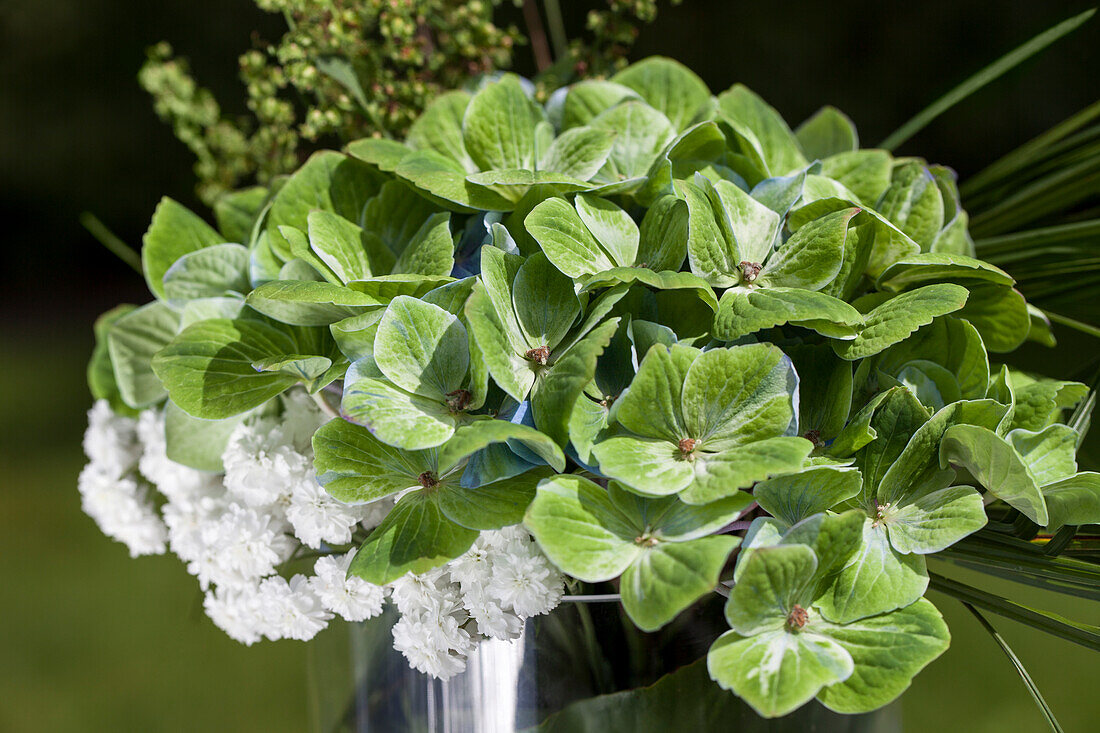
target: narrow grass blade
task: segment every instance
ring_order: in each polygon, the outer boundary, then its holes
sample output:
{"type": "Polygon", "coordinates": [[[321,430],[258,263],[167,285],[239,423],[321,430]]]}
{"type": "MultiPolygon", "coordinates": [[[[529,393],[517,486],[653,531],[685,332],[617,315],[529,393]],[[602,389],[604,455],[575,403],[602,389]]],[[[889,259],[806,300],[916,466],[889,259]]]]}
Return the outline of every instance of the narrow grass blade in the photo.
{"type": "Polygon", "coordinates": [[[892,150],[921,130],[941,114],[968,96],[1079,27],[1095,14],[1095,9],[1091,9],[1064,21],[1039,34],[995,61],[967,79],[923,110],[885,139],[879,146],[888,150],[892,150]]]}
{"type": "Polygon", "coordinates": [[[1100,651],[1100,627],[1084,624],[1067,619],[1055,614],[1034,609],[934,573],[929,573],[930,587],[947,595],[1066,640],[1096,651],[1100,651]]]}
{"type": "Polygon", "coordinates": [[[1012,663],[1047,722],[1054,733],[1064,733],[1053,712],[1046,702],[1038,688],[1022,663],[1007,643],[985,617],[970,603],[964,602],[961,604],[974,615],[982,626],[991,636],[1012,663]]]}
{"type": "Polygon", "coordinates": [[[90,234],[105,247],[133,269],[141,276],[143,272],[140,255],[132,249],[116,235],[112,232],[93,214],[89,212],[83,212],[79,217],[79,221],[90,234]]]}

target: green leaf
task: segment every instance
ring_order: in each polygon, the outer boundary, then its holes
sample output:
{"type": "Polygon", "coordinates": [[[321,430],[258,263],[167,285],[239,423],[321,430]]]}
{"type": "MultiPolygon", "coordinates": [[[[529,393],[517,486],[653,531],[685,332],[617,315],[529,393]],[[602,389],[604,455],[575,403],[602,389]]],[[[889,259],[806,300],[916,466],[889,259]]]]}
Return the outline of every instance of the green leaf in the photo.
{"type": "Polygon", "coordinates": [[[663,496],[677,493],[688,487],[694,479],[695,470],[692,463],[685,461],[676,444],[660,438],[642,438],[630,436],[613,436],[597,442],[592,449],[592,454],[598,462],[601,474],[618,479],[635,490],[654,496],[663,496]]]}
{"type": "Polygon", "coordinates": [[[857,196],[858,202],[868,206],[874,206],[889,186],[892,169],[892,157],[886,152],[881,150],[865,149],[838,153],[822,160],[821,174],[840,183],[857,196]]]}
{"type": "Polygon", "coordinates": [[[380,370],[390,380],[407,391],[441,401],[461,387],[468,371],[470,361],[467,332],[458,318],[439,307],[408,296],[398,296],[387,307],[378,327],[375,341],[374,358],[380,370]]]}
{"type": "Polygon", "coordinates": [[[856,620],[908,606],[923,595],[928,584],[925,557],[915,554],[900,554],[891,546],[885,525],[875,525],[871,518],[864,520],[862,544],[841,571],[829,592],[817,601],[823,615],[830,621],[845,624],[856,620]]]}
{"type": "Polygon", "coordinates": [[[244,419],[244,414],[222,420],[203,420],[189,415],[169,400],[165,406],[165,436],[167,457],[172,461],[197,470],[219,473],[224,470],[222,457],[232,433],[244,419]]]}
{"type": "Polygon", "coordinates": [[[711,183],[697,173],[696,182],[706,193],[711,203],[714,214],[725,239],[733,243],[740,259],[761,264],[768,258],[780,227],[780,221],[777,213],[737,186],[724,179],[711,183]]]}
{"type": "Polygon", "coordinates": [[[942,550],[985,526],[987,522],[981,495],[973,489],[965,486],[955,486],[924,494],[911,503],[899,507],[896,512],[888,511],[884,520],[892,546],[900,553],[931,554],[942,550]]]}
{"type": "Polygon", "coordinates": [[[417,454],[391,447],[378,440],[364,428],[341,419],[333,419],[317,430],[312,439],[318,480],[330,495],[346,503],[360,503],[372,501],[417,486],[416,477],[429,467],[427,461],[417,454]]]}
{"type": "Polygon", "coordinates": [[[152,362],[155,354],[176,337],[181,316],[167,305],[157,300],[118,317],[111,324],[107,333],[107,346],[116,384],[123,402],[133,408],[147,407],[160,401],[166,396],[166,390],[154,369],[152,362]]]}
{"type": "Polygon", "coordinates": [[[715,588],[727,557],[741,540],[737,536],[713,535],[684,542],[660,542],[643,548],[638,556],[623,573],[620,585],[623,607],[636,626],[643,631],[656,631],[674,619],[682,611],[715,588]]]}
{"type": "Polygon", "coordinates": [[[348,571],[349,575],[362,578],[375,585],[385,585],[408,573],[420,574],[441,565],[465,552],[479,535],[478,531],[459,526],[444,515],[437,500],[421,492],[414,492],[402,498],[384,520],[370,535],[355,555],[348,571]]]}
{"type": "Polygon", "coordinates": [[[427,194],[431,200],[450,210],[466,213],[482,210],[511,211],[516,203],[495,192],[467,181],[468,172],[463,166],[440,154],[429,150],[412,152],[402,159],[395,170],[395,174],[427,194]]]}
{"type": "Polygon", "coordinates": [[[684,378],[681,401],[684,426],[688,435],[696,440],[696,448],[711,451],[734,449],[750,442],[783,435],[794,418],[793,395],[797,388],[797,379],[790,361],[780,349],[770,344],[751,344],[707,351],[694,359],[684,378]]]}
{"type": "Polygon", "coordinates": [[[619,318],[614,318],[604,322],[588,334],[554,362],[551,368],[542,372],[536,382],[531,398],[533,413],[536,426],[559,444],[566,445],[569,437],[569,424],[574,406],[595,374],[597,359],[605,350],[619,325],[619,318]]]}
{"type": "Polygon", "coordinates": [[[698,349],[682,345],[673,345],[670,349],[658,344],[650,348],[642,359],[637,372],[629,387],[614,404],[612,417],[630,431],[639,435],[675,442],[687,436],[682,410],[682,388],[688,370],[701,353],[698,349]]]}
{"type": "Polygon", "coordinates": [[[463,120],[465,146],[471,158],[482,170],[501,169],[534,169],[537,159],[535,128],[544,118],[541,108],[525,94],[515,75],[506,75],[500,81],[488,83],[469,101],[463,120]]]}
{"type": "Polygon", "coordinates": [[[136,410],[123,402],[115,376],[108,347],[108,335],[111,325],[120,318],[136,308],[131,305],[120,305],[97,317],[94,326],[96,344],[87,368],[87,378],[90,392],[95,400],[106,399],[115,413],[125,415],[136,414],[136,410]]]}
{"type": "Polygon", "coordinates": [[[291,259],[289,244],[280,231],[280,226],[290,226],[304,232],[308,230],[308,214],[317,209],[332,212],[354,223],[362,221],[364,208],[368,200],[376,194],[383,181],[381,175],[368,164],[333,151],[321,151],[313,154],[283,185],[273,199],[265,224],[273,252],[284,261],[291,259]]]}
{"type": "Polygon", "coordinates": [[[771,515],[789,525],[793,525],[809,517],[832,508],[857,495],[862,485],[862,476],[857,469],[849,467],[819,466],[809,468],[801,472],[762,481],[753,488],[753,495],[758,504],[771,515]]]}
{"type": "Polygon", "coordinates": [[[565,470],[565,457],[559,446],[544,434],[529,426],[504,420],[480,420],[458,428],[451,439],[439,449],[438,462],[440,470],[445,472],[456,466],[465,458],[493,444],[513,442],[520,444],[537,455],[558,472],[565,470]]]}
{"type": "Polygon", "coordinates": [[[528,508],[524,523],[548,558],[562,571],[584,582],[599,582],[617,577],[632,563],[642,550],[634,540],[644,529],[612,503],[607,491],[591,481],[575,475],[562,475],[540,482],[535,499],[528,508]]]}
{"type": "Polygon", "coordinates": [[[189,210],[168,197],[163,197],[156,208],[149,228],[143,238],[142,257],[142,266],[149,289],[158,298],[164,299],[164,275],[177,260],[184,255],[225,241],[224,237],[189,210]]]}
{"type": "Polygon", "coordinates": [[[542,171],[562,174],[569,178],[586,181],[592,178],[606,162],[612,148],[615,136],[610,131],[584,127],[567,130],[554,140],[550,147],[543,155],[538,167],[542,171]]]}
{"type": "Polygon", "coordinates": [[[534,171],[523,169],[512,169],[508,170],[492,170],[468,175],[466,180],[475,187],[484,189],[502,197],[512,203],[511,210],[522,211],[526,200],[532,197],[536,200],[544,199],[547,192],[561,194],[589,189],[593,187],[579,179],[565,174],[548,171],[534,171]]]}
{"type": "Polygon", "coordinates": [[[858,135],[854,123],[839,110],[831,106],[825,106],[801,124],[794,133],[806,157],[811,160],[823,160],[831,156],[843,153],[857,151],[859,147],[858,135]]]}
{"type": "Polygon", "coordinates": [[[685,259],[688,235],[688,212],[686,204],[676,196],[661,196],[648,208],[640,226],[640,240],[637,259],[640,264],[656,272],[668,270],[679,271],[685,259]]]}
{"type": "Polygon", "coordinates": [[[566,130],[585,125],[601,113],[625,100],[640,98],[631,88],[609,81],[588,79],[569,86],[562,108],[561,129],[566,130]]]}
{"type": "Polygon", "coordinates": [[[454,246],[449,227],[449,214],[439,213],[428,218],[413,237],[398,259],[393,269],[394,274],[405,273],[432,276],[449,276],[454,266],[454,246]]]}
{"type": "Polygon", "coordinates": [[[398,141],[389,139],[368,137],[350,142],[345,147],[345,151],[352,157],[377,167],[382,171],[393,172],[399,164],[401,160],[411,152],[410,146],[398,141]]]}
{"type": "Polygon", "coordinates": [[[615,184],[643,178],[660,155],[676,137],[676,130],[666,117],[659,111],[641,102],[627,101],[602,113],[589,123],[591,128],[615,133],[614,141],[606,163],[593,178],[593,182],[615,184]]]}
{"type": "Polygon", "coordinates": [[[366,233],[366,244],[372,244],[375,237],[382,242],[390,257],[371,248],[370,256],[379,258],[377,262],[372,259],[373,271],[377,274],[392,273],[396,255],[404,252],[421,228],[439,208],[413,187],[401,180],[393,179],[383,184],[376,195],[367,202],[361,225],[366,233]]]}
{"type": "Polygon", "coordinates": [[[801,226],[767,261],[757,281],[761,287],[775,286],[799,288],[807,290],[819,290],[832,281],[840,271],[843,259],[849,222],[861,210],[853,208],[834,212],[801,226]]]}
{"type": "Polygon", "coordinates": [[[853,673],[843,681],[826,687],[816,696],[827,707],[841,713],[865,713],[885,705],[907,689],[914,676],[949,647],[950,633],[937,609],[927,599],[919,599],[915,603],[887,614],[869,617],[844,625],[822,623],[820,632],[839,642],[851,656],[854,664],[853,673]]]}
{"type": "Polygon", "coordinates": [[[963,467],[989,492],[1014,507],[1038,525],[1043,526],[1048,522],[1047,507],[1034,477],[1023,460],[1009,443],[989,429],[970,425],[957,425],[950,428],[944,433],[940,449],[940,464],[963,467]]]}
{"type": "Polygon", "coordinates": [[[748,488],[758,482],[775,476],[797,471],[802,468],[813,447],[812,443],[802,438],[788,436],[765,439],[741,445],[725,452],[713,454],[704,453],[698,454],[694,462],[695,474],[693,483],[678,494],[683,501],[693,504],[709,503],[725,497],[737,494],[738,490],[748,488]]]}
{"type": "Polygon", "coordinates": [[[361,313],[368,309],[384,306],[386,301],[348,288],[323,282],[278,280],[260,285],[247,296],[246,303],[256,311],[283,323],[300,326],[325,326],[361,313]]]}
{"type": "Polygon", "coordinates": [[[895,262],[879,275],[876,285],[881,290],[896,292],[907,290],[914,286],[937,282],[960,282],[964,283],[987,282],[997,285],[1011,286],[1016,282],[1010,275],[999,268],[977,259],[956,254],[934,253],[922,253],[903,258],[895,262]]]}
{"type": "Polygon", "coordinates": [[[622,284],[631,285],[638,283],[658,291],[690,290],[695,294],[715,312],[718,308],[718,302],[713,290],[702,278],[686,272],[662,271],[658,272],[640,267],[617,267],[582,279],[580,288],[581,292],[589,292],[622,284]]]}
{"type": "Polygon", "coordinates": [[[260,321],[243,319],[212,319],[191,324],[156,354],[152,362],[153,370],[175,404],[192,416],[207,419],[227,418],[258,406],[298,382],[295,377],[276,372],[257,372],[252,363],[274,357],[278,358],[299,352],[298,344],[287,331],[260,321]]]}
{"type": "Polygon", "coordinates": [[[537,205],[524,220],[525,227],[555,267],[569,277],[576,278],[610,269],[618,264],[601,247],[599,242],[584,224],[574,208],[561,198],[550,198],[537,205]]]}
{"type": "Polygon", "coordinates": [[[718,96],[718,110],[721,115],[737,128],[750,131],[760,143],[763,156],[771,175],[783,175],[806,166],[808,162],[802,154],[796,138],[778,112],[745,86],[738,84],[718,96]]]}
{"type": "MultiPolygon", "coordinates": [[[[479,287],[473,292],[465,307],[467,322],[494,382],[517,402],[524,401],[535,380],[534,364],[518,354],[513,340],[522,341],[522,335],[514,334],[501,322],[487,292],[488,287],[479,287]]],[[[518,326],[514,320],[515,316],[509,298],[508,312],[518,333],[518,326]]]]}
{"type": "Polygon", "coordinates": [[[614,203],[595,196],[580,194],[575,199],[576,211],[584,225],[617,265],[626,266],[636,264],[640,237],[638,227],[628,213],[614,203]]]}
{"type": "Polygon", "coordinates": [[[837,298],[822,293],[796,288],[771,287],[761,288],[739,286],[727,289],[720,300],[713,328],[715,338],[726,341],[732,341],[759,331],[788,323],[813,330],[831,339],[849,339],[833,343],[851,343],[860,331],[859,326],[864,323],[864,317],[852,306],[837,298]]]}
{"type": "Polygon", "coordinates": [[[543,467],[475,488],[469,488],[448,484],[441,488],[436,495],[441,510],[448,519],[463,527],[479,530],[492,530],[514,525],[523,521],[525,512],[535,495],[537,485],[541,479],[554,475],[551,469],[543,467]]]}
{"type": "Polygon", "coordinates": [[[970,294],[965,307],[958,313],[959,317],[965,319],[974,325],[981,335],[986,348],[991,352],[1003,353],[1015,350],[1026,340],[1030,327],[1030,318],[1024,298],[1018,291],[1009,287],[996,285],[979,285],[970,287],[970,294]]]}
{"type": "Polygon", "coordinates": [[[1047,525],[1048,531],[1055,531],[1065,525],[1100,524],[1100,474],[1092,472],[1083,472],[1042,487],[1042,490],[1049,514],[1047,525]]]}
{"type": "Polygon", "coordinates": [[[228,293],[247,294],[251,288],[248,276],[249,251],[239,244],[220,244],[210,246],[182,255],[163,276],[163,298],[176,307],[181,307],[189,301],[201,298],[224,296],[228,293]]]}
{"type": "Polygon", "coordinates": [[[952,315],[934,319],[932,324],[923,327],[910,337],[884,351],[877,362],[877,368],[888,374],[899,375],[907,364],[918,361],[931,361],[943,367],[955,377],[960,393],[960,398],[970,400],[979,399],[986,396],[990,373],[988,359],[982,339],[975,328],[968,322],[952,315]]]}
{"type": "Polygon", "coordinates": [[[895,165],[890,186],[877,206],[879,212],[920,245],[923,251],[928,251],[944,224],[944,207],[943,195],[931,173],[922,162],[912,160],[895,165]]]}
{"type": "Polygon", "coordinates": [[[852,361],[874,355],[888,347],[903,340],[919,328],[930,323],[935,318],[961,309],[967,301],[968,291],[959,285],[945,283],[926,286],[897,295],[881,303],[865,314],[863,327],[853,341],[833,341],[833,348],[841,358],[852,361]]]}
{"type": "Polygon", "coordinates": [[[1079,436],[1078,432],[1066,425],[1054,424],[1036,432],[1019,429],[1012,430],[1005,437],[1023,460],[1039,486],[1044,486],[1076,474],[1077,468],[1075,457],[1079,436]]]}
{"type": "MultiPolygon", "coordinates": [[[[724,288],[737,285],[741,279],[739,264],[741,259],[736,240],[728,238],[716,218],[712,203],[705,190],[690,182],[681,181],[679,187],[688,209],[688,230],[687,245],[688,259],[691,272],[701,277],[714,287],[724,288]]],[[[698,183],[704,183],[705,179],[697,180],[698,183]]]]}
{"type": "Polygon", "coordinates": [[[346,374],[341,410],[346,419],[365,426],[382,442],[406,450],[421,450],[441,445],[453,435],[458,418],[440,398],[428,397],[408,392],[382,379],[363,375],[358,362],[346,374]]]}
{"type": "Polygon", "coordinates": [[[628,67],[612,77],[611,81],[634,90],[652,107],[663,113],[677,130],[682,130],[689,126],[701,112],[700,108],[710,100],[710,93],[705,83],[688,68],[669,58],[653,56],[628,67]]]}
{"type": "Polygon", "coordinates": [[[269,191],[265,186],[254,186],[247,188],[227,192],[218,197],[213,206],[213,210],[218,230],[222,233],[223,241],[239,243],[245,245],[249,244],[255,223],[268,199],[269,191]]]}
{"type": "Polygon", "coordinates": [[[831,348],[825,343],[814,345],[803,345],[786,349],[800,378],[799,425],[804,435],[815,437],[810,431],[816,431],[818,440],[830,441],[839,435],[847,421],[852,406],[853,390],[852,364],[836,358],[831,348]]]}
{"type": "Polygon", "coordinates": [[[807,633],[794,634],[781,630],[770,630],[751,637],[743,637],[733,630],[724,634],[714,643],[708,655],[708,667],[712,678],[721,686],[734,692],[766,719],[787,715],[811,700],[822,688],[848,678],[853,672],[852,658],[840,644],[826,637],[807,633]]]}
{"type": "Polygon", "coordinates": [[[573,288],[572,281],[555,268],[544,254],[536,253],[526,259],[516,272],[513,288],[512,299],[519,327],[531,349],[545,346],[553,350],[567,334],[580,312],[580,304],[573,288]]]}
{"type": "Polygon", "coordinates": [[[421,115],[410,127],[407,137],[407,143],[417,150],[430,150],[450,158],[470,170],[477,170],[466,149],[463,136],[463,119],[470,100],[470,95],[463,91],[451,91],[443,94],[430,103],[421,115]]]}
{"type": "Polygon", "coordinates": [[[318,210],[309,213],[307,219],[308,235],[311,249],[339,279],[341,283],[368,278],[375,274],[388,274],[393,262],[392,255],[377,237],[367,235],[362,228],[350,221],[331,212],[318,210]]]}

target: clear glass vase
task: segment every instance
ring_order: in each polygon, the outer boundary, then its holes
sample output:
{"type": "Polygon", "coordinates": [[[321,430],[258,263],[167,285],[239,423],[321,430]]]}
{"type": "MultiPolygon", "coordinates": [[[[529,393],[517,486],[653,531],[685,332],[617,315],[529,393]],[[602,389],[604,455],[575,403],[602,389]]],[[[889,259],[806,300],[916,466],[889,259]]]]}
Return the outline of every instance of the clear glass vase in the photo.
{"type": "Polygon", "coordinates": [[[399,616],[391,607],[381,616],[361,624],[335,624],[311,643],[310,668],[314,730],[318,733],[644,733],[775,733],[895,733],[901,730],[897,705],[870,714],[852,716],[833,713],[814,701],[784,719],[764,720],[732,694],[720,689],[707,676],[704,657],[712,641],[726,629],[720,598],[699,604],[657,633],[638,632],[625,616],[618,602],[565,601],[553,613],[527,620],[523,636],[514,642],[484,641],[469,657],[466,671],[443,682],[411,669],[403,656],[392,647],[391,628],[399,616]]]}

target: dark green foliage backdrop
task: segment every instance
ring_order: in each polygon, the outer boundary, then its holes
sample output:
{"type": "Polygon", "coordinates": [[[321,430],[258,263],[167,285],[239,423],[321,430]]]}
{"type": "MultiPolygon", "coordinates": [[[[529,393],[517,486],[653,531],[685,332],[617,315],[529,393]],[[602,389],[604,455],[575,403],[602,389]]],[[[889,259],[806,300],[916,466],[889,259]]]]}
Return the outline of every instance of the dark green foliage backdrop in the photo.
{"type": "MultiPolygon", "coordinates": [[[[229,641],[202,617],[198,590],[176,561],[162,558],[130,561],[122,547],[106,541],[80,512],[75,484],[87,398],[82,378],[94,316],[118,301],[143,299],[144,284],[78,227],[79,211],[93,210],[130,244],[138,244],[156,202],[164,193],[196,208],[189,154],[157,120],[134,78],[147,45],[169,38],[229,111],[240,111],[235,61],[254,28],[270,39],[280,32],[280,20],[258,12],[250,1],[6,0],[0,6],[0,209],[5,223],[0,363],[0,580],[5,590],[0,622],[0,731],[303,730],[308,720],[303,646],[285,642],[246,650],[229,641]]],[[[745,81],[794,123],[828,102],[848,112],[871,145],[957,81],[1042,28],[1089,5],[1081,2],[805,2],[745,3],[726,0],[687,0],[677,8],[662,7],[660,22],[644,31],[634,56],[659,53],[676,57],[700,73],[714,90],[745,81]]],[[[1100,59],[1100,22],[1096,21],[947,114],[899,150],[954,166],[964,176],[1096,99],[1100,59]]],[[[1023,687],[972,617],[940,597],[957,641],[920,679],[902,706],[909,730],[1039,730],[1042,723],[1023,687]]],[[[1091,690],[1097,658],[997,619],[1068,730],[1085,730],[1100,714],[1100,704],[1091,690]]],[[[1096,352],[1095,342],[1058,331],[1066,345],[1056,360],[1030,344],[1018,354],[1018,364],[1077,379],[1096,352]]],[[[1087,608],[1058,599],[1034,598],[1033,603],[1086,620],[1087,608]]],[[[590,2],[562,0],[571,32],[579,30],[590,2]]],[[[526,52],[519,51],[520,72],[531,70],[526,52]]]]}

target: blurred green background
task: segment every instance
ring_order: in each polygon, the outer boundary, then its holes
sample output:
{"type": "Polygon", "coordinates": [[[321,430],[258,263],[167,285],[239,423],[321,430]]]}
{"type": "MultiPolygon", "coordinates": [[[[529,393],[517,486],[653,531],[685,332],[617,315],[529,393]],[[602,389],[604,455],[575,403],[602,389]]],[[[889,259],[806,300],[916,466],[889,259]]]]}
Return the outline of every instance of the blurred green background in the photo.
{"type": "MultiPolygon", "coordinates": [[[[305,645],[289,642],[237,646],[204,619],[198,588],[179,562],[169,557],[130,559],[123,547],[105,539],[80,511],[75,482],[83,461],[79,442],[89,401],[83,379],[94,316],[118,302],[146,300],[141,282],[78,227],[79,211],[93,210],[129,243],[138,244],[157,200],[165,193],[197,209],[188,153],[157,120],[134,78],[147,46],[164,38],[173,42],[230,111],[241,111],[235,57],[249,45],[252,32],[275,39],[281,23],[244,0],[4,0],[0,5],[0,211],[4,224],[0,334],[0,631],[0,731],[304,731],[309,723],[305,645]]],[[[715,90],[741,80],[763,95],[794,123],[829,102],[850,113],[871,145],[957,81],[1031,35],[1089,4],[1077,2],[796,2],[744,3],[727,0],[687,0],[675,9],[663,4],[658,24],[645,30],[635,53],[673,55],[697,70],[715,90]]],[[[955,167],[964,176],[1096,99],[1100,64],[1100,22],[1095,22],[950,112],[902,149],[955,167]]],[[[933,595],[954,630],[954,646],[918,678],[901,703],[906,731],[1042,731],[1043,723],[1023,685],[988,636],[956,602],[933,595]]],[[[1100,709],[1095,689],[1100,656],[991,616],[1028,667],[1067,731],[1095,731],[1100,709]]],[[[1065,345],[1056,359],[1035,346],[1013,355],[1013,362],[1057,376],[1082,378],[1096,343],[1058,331],[1065,345]]],[[[1096,607],[981,578],[982,586],[1096,624],[1096,607]]],[[[562,1],[570,29],[578,31],[590,2],[562,1]]],[[[519,71],[531,68],[521,49],[519,71]]]]}

